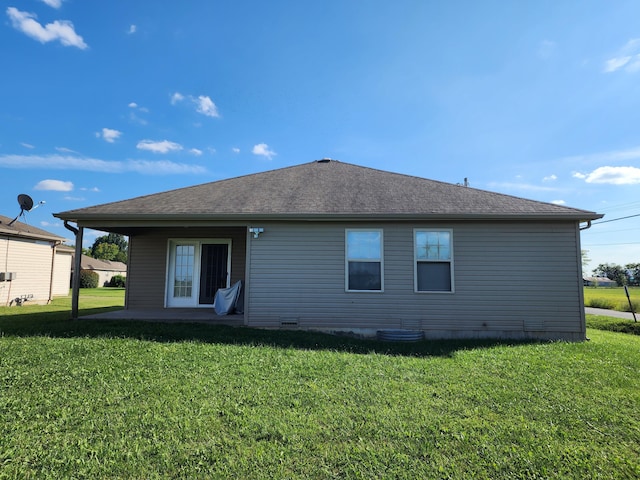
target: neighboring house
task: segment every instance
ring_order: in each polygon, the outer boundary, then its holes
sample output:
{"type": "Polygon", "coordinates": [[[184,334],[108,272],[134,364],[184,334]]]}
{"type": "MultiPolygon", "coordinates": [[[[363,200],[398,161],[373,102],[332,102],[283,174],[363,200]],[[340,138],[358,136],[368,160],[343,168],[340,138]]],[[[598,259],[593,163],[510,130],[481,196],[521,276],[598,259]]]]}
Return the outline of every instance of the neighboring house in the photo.
{"type": "Polygon", "coordinates": [[[99,287],[107,286],[114,276],[118,275],[126,277],[127,271],[127,265],[121,262],[97,259],[90,257],[86,255],[82,255],[80,269],[94,272],[99,275],[98,284],[99,287]]]}
{"type": "Polygon", "coordinates": [[[605,287],[617,287],[617,282],[606,277],[584,277],[584,286],[605,287]]]}
{"type": "Polygon", "coordinates": [[[581,273],[580,223],[602,218],[602,214],[324,159],[305,164],[57,214],[58,218],[86,227],[130,236],[126,306],[133,318],[136,311],[159,309],[211,308],[216,289],[241,280],[245,282],[243,324],[251,327],[311,329],[373,335],[380,329],[423,330],[427,338],[486,337],[583,340],[586,334],[581,273]]]}
{"type": "Polygon", "coordinates": [[[18,221],[13,222],[9,217],[0,216],[0,306],[19,305],[25,302],[42,304],[50,302],[54,296],[68,296],[71,270],[71,259],[73,248],[62,245],[64,238],[46,231],[18,221]]]}

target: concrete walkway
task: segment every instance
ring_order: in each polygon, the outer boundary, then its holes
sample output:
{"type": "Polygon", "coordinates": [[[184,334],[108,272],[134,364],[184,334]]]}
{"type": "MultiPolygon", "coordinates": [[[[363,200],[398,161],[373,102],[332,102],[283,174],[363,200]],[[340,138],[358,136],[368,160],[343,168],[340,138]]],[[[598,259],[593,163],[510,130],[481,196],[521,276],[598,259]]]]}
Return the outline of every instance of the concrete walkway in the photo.
{"type": "MultiPolygon", "coordinates": [[[[595,315],[607,316],[612,317],[633,320],[633,314],[630,312],[622,312],[613,310],[601,309],[597,308],[585,307],[585,313],[595,315]]],[[[636,319],[640,322],[640,313],[636,312],[636,319]]]]}

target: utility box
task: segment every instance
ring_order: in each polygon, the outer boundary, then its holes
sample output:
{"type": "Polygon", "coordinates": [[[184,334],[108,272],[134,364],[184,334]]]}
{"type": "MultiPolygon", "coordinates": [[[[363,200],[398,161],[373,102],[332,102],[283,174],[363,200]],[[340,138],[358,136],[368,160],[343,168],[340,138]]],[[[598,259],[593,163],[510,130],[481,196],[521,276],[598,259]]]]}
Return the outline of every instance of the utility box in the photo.
{"type": "Polygon", "coordinates": [[[15,280],[17,277],[17,272],[0,272],[0,282],[9,281],[15,280]]]}

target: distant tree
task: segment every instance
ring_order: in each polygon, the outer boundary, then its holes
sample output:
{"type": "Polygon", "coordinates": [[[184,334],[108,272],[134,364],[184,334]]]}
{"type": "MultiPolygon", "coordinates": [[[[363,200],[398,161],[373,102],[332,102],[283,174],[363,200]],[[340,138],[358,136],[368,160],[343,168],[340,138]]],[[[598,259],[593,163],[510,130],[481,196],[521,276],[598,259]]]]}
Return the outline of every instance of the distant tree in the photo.
{"type": "MultiPolygon", "coordinates": [[[[91,248],[84,248],[84,246],[81,250],[82,254],[88,256],[92,257],[92,253],[91,248]]],[[[75,250],[75,244],[70,244],[72,245],[65,245],[67,246],[75,250]]]]}
{"type": "Polygon", "coordinates": [[[593,275],[597,277],[606,277],[616,282],[618,286],[622,286],[626,284],[628,280],[626,272],[624,268],[616,264],[611,264],[607,263],[598,265],[593,271],[593,275]]]}
{"type": "Polygon", "coordinates": [[[584,276],[584,270],[585,266],[589,264],[591,260],[588,256],[588,250],[581,250],[582,263],[583,273],[584,276]]]}
{"type": "Polygon", "coordinates": [[[117,245],[110,243],[101,243],[94,248],[92,253],[94,258],[105,260],[115,261],[120,253],[120,251],[117,245]]]}
{"type": "Polygon", "coordinates": [[[636,286],[640,286],[640,263],[630,263],[625,265],[626,272],[629,285],[636,286]]]}
{"type": "Polygon", "coordinates": [[[126,239],[123,235],[112,233],[96,238],[91,248],[91,256],[94,258],[106,260],[119,261],[125,263],[127,262],[127,257],[128,243],[126,239]]]}

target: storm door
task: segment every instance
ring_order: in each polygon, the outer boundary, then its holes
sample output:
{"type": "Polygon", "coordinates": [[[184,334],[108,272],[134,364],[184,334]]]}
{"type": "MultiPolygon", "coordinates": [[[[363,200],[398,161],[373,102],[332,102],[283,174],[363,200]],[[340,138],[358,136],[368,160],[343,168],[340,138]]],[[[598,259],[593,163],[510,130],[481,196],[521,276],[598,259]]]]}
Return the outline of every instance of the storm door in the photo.
{"type": "Polygon", "coordinates": [[[199,297],[199,304],[213,304],[215,292],[220,288],[227,288],[229,276],[228,267],[228,244],[203,244],[201,250],[201,267],[199,297]]]}
{"type": "Polygon", "coordinates": [[[171,240],[169,244],[167,278],[166,306],[189,308],[212,305],[215,293],[219,288],[229,287],[231,262],[231,241],[224,239],[186,239],[184,240],[171,240]]]}

